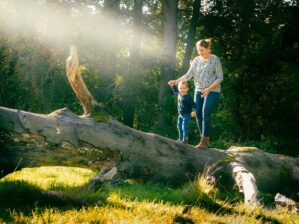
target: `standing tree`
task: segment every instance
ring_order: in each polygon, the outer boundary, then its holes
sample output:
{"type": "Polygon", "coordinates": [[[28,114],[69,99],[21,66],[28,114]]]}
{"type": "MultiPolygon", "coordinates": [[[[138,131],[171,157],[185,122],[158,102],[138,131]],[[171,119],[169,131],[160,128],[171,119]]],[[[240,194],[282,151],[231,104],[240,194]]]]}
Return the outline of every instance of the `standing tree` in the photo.
{"type": "Polygon", "coordinates": [[[196,27],[197,29],[199,19],[202,14],[201,15],[200,10],[201,0],[194,0],[192,7],[192,15],[189,28],[187,35],[186,41],[186,45],[185,52],[182,65],[180,71],[181,74],[184,74],[188,70],[190,63],[191,56],[196,42],[196,27]]]}
{"type": "Polygon", "coordinates": [[[141,69],[140,58],[140,54],[142,27],[141,28],[142,22],[142,12],[143,0],[134,0],[133,17],[133,31],[132,38],[129,50],[130,54],[129,56],[128,69],[126,73],[126,90],[124,94],[126,96],[124,100],[125,104],[123,114],[123,123],[130,127],[133,127],[135,110],[137,98],[137,93],[136,89],[138,88],[140,77],[138,77],[141,69]]]}
{"type": "Polygon", "coordinates": [[[175,79],[176,57],[176,52],[177,30],[177,26],[178,4],[178,0],[163,0],[162,3],[163,28],[163,42],[164,44],[161,63],[161,71],[162,75],[160,84],[159,95],[159,100],[158,107],[159,105],[158,123],[160,128],[165,128],[168,122],[166,116],[164,112],[166,104],[167,93],[169,92],[167,82],[171,79],[175,79]]]}
{"type": "MultiPolygon", "coordinates": [[[[117,54],[119,50],[119,30],[120,0],[105,0],[104,3],[104,9],[103,7],[105,18],[104,16],[105,21],[102,22],[103,30],[105,34],[105,47],[103,47],[104,53],[103,58],[101,62],[99,67],[100,73],[104,76],[105,82],[110,83],[114,81],[117,65],[117,54]]],[[[99,43],[102,44],[104,43],[99,43]]]]}

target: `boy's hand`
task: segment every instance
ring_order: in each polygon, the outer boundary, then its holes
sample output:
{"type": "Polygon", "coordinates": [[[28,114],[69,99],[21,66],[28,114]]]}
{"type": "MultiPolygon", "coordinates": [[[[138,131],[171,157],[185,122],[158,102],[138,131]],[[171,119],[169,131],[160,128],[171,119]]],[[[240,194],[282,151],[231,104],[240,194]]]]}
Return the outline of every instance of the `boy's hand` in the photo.
{"type": "Polygon", "coordinates": [[[196,112],[194,111],[191,112],[191,117],[195,117],[196,116],[196,112]]]}

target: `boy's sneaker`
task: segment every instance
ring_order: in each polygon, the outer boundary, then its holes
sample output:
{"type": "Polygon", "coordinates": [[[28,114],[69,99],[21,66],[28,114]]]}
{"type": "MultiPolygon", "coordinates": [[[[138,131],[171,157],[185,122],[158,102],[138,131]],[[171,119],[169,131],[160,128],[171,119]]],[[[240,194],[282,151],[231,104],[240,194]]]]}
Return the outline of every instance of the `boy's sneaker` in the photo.
{"type": "Polygon", "coordinates": [[[181,141],[182,144],[188,144],[188,142],[186,141],[181,141]]]}

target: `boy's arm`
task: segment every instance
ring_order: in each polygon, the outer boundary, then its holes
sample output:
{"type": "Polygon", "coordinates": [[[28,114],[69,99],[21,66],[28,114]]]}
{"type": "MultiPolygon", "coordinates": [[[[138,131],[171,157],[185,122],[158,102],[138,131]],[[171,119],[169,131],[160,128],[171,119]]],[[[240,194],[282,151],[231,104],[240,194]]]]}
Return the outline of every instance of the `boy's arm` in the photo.
{"type": "Polygon", "coordinates": [[[176,86],[171,86],[172,89],[175,95],[178,95],[179,94],[178,87],[176,86]]]}

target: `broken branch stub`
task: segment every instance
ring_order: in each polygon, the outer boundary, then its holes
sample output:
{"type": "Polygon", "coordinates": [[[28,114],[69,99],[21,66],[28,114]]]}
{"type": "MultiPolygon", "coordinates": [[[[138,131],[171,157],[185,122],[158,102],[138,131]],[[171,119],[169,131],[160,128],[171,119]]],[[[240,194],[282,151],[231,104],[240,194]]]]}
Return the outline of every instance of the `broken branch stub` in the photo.
{"type": "Polygon", "coordinates": [[[90,116],[92,111],[95,106],[100,106],[100,105],[94,98],[87,88],[81,76],[78,59],[77,48],[74,46],[72,46],[70,55],[66,61],[66,73],[69,81],[73,90],[81,103],[83,107],[84,112],[82,116],[90,116]]]}
{"type": "Polygon", "coordinates": [[[275,197],[275,202],[277,206],[285,207],[290,211],[294,211],[292,212],[298,213],[299,211],[299,203],[295,202],[294,200],[290,199],[283,195],[279,193],[277,193],[275,197]]]}

